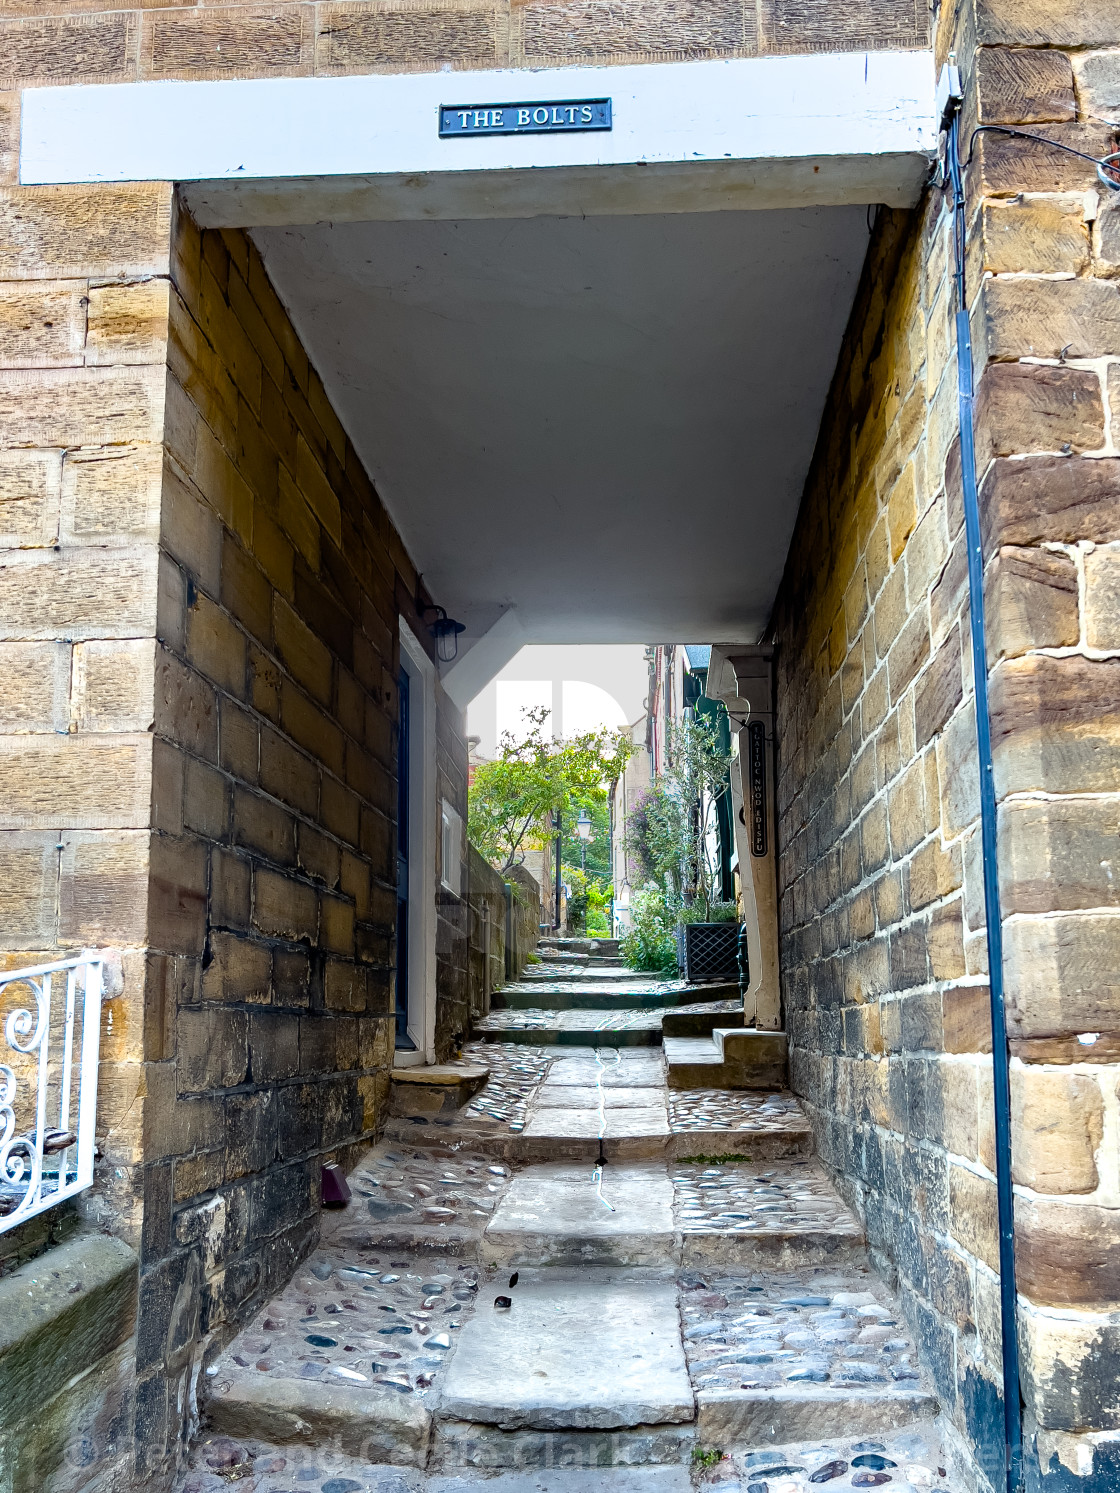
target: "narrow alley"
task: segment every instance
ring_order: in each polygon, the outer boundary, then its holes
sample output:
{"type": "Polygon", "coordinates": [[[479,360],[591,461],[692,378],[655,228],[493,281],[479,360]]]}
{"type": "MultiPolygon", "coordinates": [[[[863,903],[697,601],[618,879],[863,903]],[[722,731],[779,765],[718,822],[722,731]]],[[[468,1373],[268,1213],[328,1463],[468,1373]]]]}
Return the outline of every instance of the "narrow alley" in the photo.
{"type": "Polygon", "coordinates": [[[198,1390],[204,1426],[178,1493],[214,1493],[232,1480],[252,1493],[399,1493],[484,1486],[494,1493],[578,1493],[605,1486],[623,1493],[677,1493],[693,1486],[784,1493],[808,1488],[956,1488],[937,1409],[890,1293],[869,1267],[861,1228],[812,1156],[811,1133],[797,1101],[782,1085],[778,1035],[744,1030],[736,991],[644,978],[621,966],[614,941],[591,944],[556,942],[505,991],[459,1059],[436,1068],[396,1069],[388,1130],[352,1175],[349,1205],[325,1216],[320,1246],[211,1367],[198,1390]]]}

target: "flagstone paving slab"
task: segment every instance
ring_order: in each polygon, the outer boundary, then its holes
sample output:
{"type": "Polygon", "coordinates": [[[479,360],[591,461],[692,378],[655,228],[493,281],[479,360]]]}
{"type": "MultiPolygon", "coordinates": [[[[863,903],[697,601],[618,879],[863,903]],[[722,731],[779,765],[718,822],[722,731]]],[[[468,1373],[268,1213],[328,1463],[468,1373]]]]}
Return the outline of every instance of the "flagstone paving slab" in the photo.
{"type": "Polygon", "coordinates": [[[543,1108],[535,1111],[527,1122],[524,1133],[525,1137],[537,1140],[547,1138],[559,1141],[592,1139],[601,1137],[609,1140],[628,1139],[666,1139],[669,1135],[667,1113],[663,1105],[639,1108],[623,1108],[607,1110],[601,1115],[599,1109],[587,1110],[543,1108]]]}
{"type": "Polygon", "coordinates": [[[533,1165],[516,1175],[487,1226],[483,1241],[485,1256],[515,1264],[608,1264],[637,1266],[676,1263],[678,1251],[674,1220],[673,1187],[662,1163],[640,1163],[604,1167],[599,1173],[591,1165],[533,1165]]]}
{"type": "Polygon", "coordinates": [[[503,1311],[492,1304],[500,1293],[489,1288],[480,1292],[477,1310],[462,1334],[441,1389],[437,1411],[440,1417],[496,1425],[504,1429],[605,1429],[692,1421],[694,1402],[681,1342],[675,1285],[670,1281],[625,1279],[609,1272],[587,1270],[576,1275],[565,1272],[522,1272],[517,1286],[507,1293],[513,1304],[503,1311]]]}
{"type": "Polygon", "coordinates": [[[575,1055],[559,1057],[553,1062],[544,1081],[542,1091],[564,1086],[619,1088],[643,1087],[656,1089],[665,1094],[665,1070],[660,1054],[633,1052],[605,1055],[598,1061],[592,1056],[575,1055]]]}
{"type": "Polygon", "coordinates": [[[605,1109],[638,1108],[651,1108],[651,1085],[640,1087],[618,1087],[604,1084],[601,1089],[591,1085],[570,1085],[558,1083],[544,1083],[538,1091],[533,1102],[535,1114],[547,1109],[595,1109],[601,1103],[605,1109]]]}

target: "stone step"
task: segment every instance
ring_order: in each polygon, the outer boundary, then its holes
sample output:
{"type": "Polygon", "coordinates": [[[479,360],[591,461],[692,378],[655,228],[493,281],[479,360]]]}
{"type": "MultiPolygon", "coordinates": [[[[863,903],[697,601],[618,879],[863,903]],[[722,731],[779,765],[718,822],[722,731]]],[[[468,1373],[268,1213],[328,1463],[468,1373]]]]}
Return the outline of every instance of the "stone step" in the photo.
{"type": "Polygon", "coordinates": [[[779,1168],[763,1164],[708,1167],[647,1163],[598,1166],[589,1160],[580,1165],[554,1163],[529,1167],[515,1175],[481,1238],[483,1257],[518,1266],[568,1265],[725,1267],[797,1269],[828,1264],[850,1266],[866,1263],[863,1230],[817,1165],[792,1160],[779,1168]]]}
{"type": "Polygon", "coordinates": [[[778,1164],[760,1159],[750,1163],[676,1164],[669,1167],[674,1189],[674,1221],[681,1238],[680,1258],[683,1265],[702,1268],[791,1270],[830,1265],[849,1269],[867,1264],[864,1232],[856,1216],[847,1207],[818,1163],[791,1157],[778,1164]]]}
{"type": "Polygon", "coordinates": [[[446,1065],[421,1065],[392,1069],[390,1076],[390,1114],[396,1116],[452,1114],[462,1108],[486,1083],[490,1075],[490,1068],[479,1064],[450,1064],[446,1065]]]}
{"type": "Polygon", "coordinates": [[[787,1041],[785,1033],[746,1028],[715,1027],[711,1039],[665,1036],[664,1043],[669,1087],[673,1089],[701,1088],[758,1089],[785,1088],[787,1081],[787,1041]]]}
{"type": "Polygon", "coordinates": [[[522,1011],[494,1011],[475,1026],[474,1037],[485,1042],[520,1043],[542,1046],[656,1047],[662,1043],[660,1014],[627,1009],[616,1013],[566,1009],[552,1011],[534,1008],[522,1011]]]}
{"type": "MultiPolygon", "coordinates": [[[[673,1471],[674,1481],[648,1485],[649,1493],[691,1493],[692,1483],[689,1465],[696,1443],[695,1425],[659,1425],[609,1430],[502,1430],[493,1426],[449,1419],[435,1421],[428,1466],[431,1471],[462,1475],[463,1470],[478,1469],[481,1477],[499,1469],[518,1469],[506,1487],[513,1493],[569,1493],[569,1485],[559,1479],[587,1470],[587,1482],[573,1482],[572,1493],[602,1493],[605,1486],[615,1493],[647,1493],[646,1479],[659,1471],[673,1471]],[[609,1471],[609,1484],[603,1477],[609,1471]]],[[[479,1485],[478,1493],[492,1493],[490,1481],[479,1485]]],[[[455,1493],[468,1493],[461,1483],[450,1484],[455,1493]]]]}
{"type": "Polygon", "coordinates": [[[698,1406],[697,1427],[700,1445],[777,1444],[804,1439],[882,1431],[934,1413],[938,1405],[919,1380],[914,1347],[888,1290],[868,1267],[731,1272],[708,1269],[682,1273],[680,1299],[685,1347],[698,1406]]]}
{"type": "Polygon", "coordinates": [[[300,1445],[311,1448],[329,1445],[342,1454],[363,1460],[423,1468],[426,1461],[433,1419],[425,1402],[392,1389],[373,1390],[341,1383],[311,1383],[295,1379],[273,1382],[222,1362],[206,1405],[206,1419],[211,1430],[240,1440],[254,1439],[282,1446],[300,1445]]]}
{"type": "Polygon", "coordinates": [[[812,1153],[813,1139],[810,1123],[796,1098],[784,1090],[775,1092],[702,1088],[669,1090],[668,1101],[672,1139],[670,1154],[676,1158],[704,1156],[716,1158],[736,1155],[752,1161],[803,1156],[812,1153]]]}
{"type": "MultiPolygon", "coordinates": [[[[569,984],[552,979],[548,982],[528,983],[522,980],[494,992],[491,1002],[492,1011],[511,1010],[620,1010],[651,1011],[687,1005],[739,999],[736,984],[689,986],[675,982],[661,986],[629,982],[619,985],[574,981],[569,984]]],[[[710,1025],[700,1029],[707,1032],[711,1029],[710,1025]]]]}
{"type": "Polygon", "coordinates": [[[516,1174],[484,1232],[482,1246],[486,1259],[519,1266],[566,1265],[643,1266],[676,1264],[681,1250],[674,1220],[674,1187],[662,1163],[606,1165],[597,1180],[592,1163],[533,1165],[516,1174]]]}
{"type": "Polygon", "coordinates": [[[800,1440],[875,1434],[903,1427],[938,1413],[939,1405],[934,1396],[923,1390],[894,1390],[882,1393],[854,1388],[839,1392],[827,1386],[819,1388],[810,1387],[778,1394],[767,1391],[697,1391],[697,1435],[701,1446],[778,1445],[800,1440]]]}
{"type": "Polygon", "coordinates": [[[519,977],[519,983],[536,983],[559,979],[567,981],[609,985],[616,983],[650,984],[665,983],[664,978],[638,972],[628,968],[617,961],[610,962],[587,959],[582,962],[576,960],[568,961],[562,958],[550,959],[537,964],[528,964],[519,977]]]}
{"type": "Polygon", "coordinates": [[[586,938],[546,936],[538,942],[537,951],[544,959],[553,953],[581,954],[595,958],[617,959],[619,955],[619,944],[617,939],[592,939],[586,938]]]}
{"type": "Polygon", "coordinates": [[[682,1345],[675,1283],[671,1280],[591,1269],[582,1271],[522,1271],[514,1288],[488,1286],[479,1291],[474,1314],[464,1325],[442,1383],[435,1410],[438,1421],[470,1422],[515,1431],[609,1430],[689,1423],[695,1418],[695,1403],[682,1345]],[[504,1295],[513,1305],[503,1310],[493,1304],[504,1295]]]}
{"type": "Polygon", "coordinates": [[[594,1160],[600,1153],[613,1160],[665,1156],[670,1138],[662,1057],[659,1051],[596,1053],[585,1052],[555,1061],[533,1098],[515,1154],[525,1159],[544,1160],[553,1159],[594,1160]]]}
{"type": "MultiPolygon", "coordinates": [[[[717,1026],[725,1029],[745,1026],[745,1020],[741,1011],[678,1010],[666,1011],[662,1017],[662,1037],[711,1037],[717,1026]]],[[[733,987],[727,987],[733,991],[726,999],[737,999],[737,990],[733,987]]],[[[697,990],[703,987],[692,987],[697,990]]]]}

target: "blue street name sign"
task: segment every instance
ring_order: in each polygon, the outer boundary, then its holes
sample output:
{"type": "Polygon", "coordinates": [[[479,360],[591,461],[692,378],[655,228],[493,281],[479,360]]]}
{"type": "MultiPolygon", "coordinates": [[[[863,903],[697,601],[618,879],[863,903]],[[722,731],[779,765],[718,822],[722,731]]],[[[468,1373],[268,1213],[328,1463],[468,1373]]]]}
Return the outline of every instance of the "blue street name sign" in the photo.
{"type": "Polygon", "coordinates": [[[447,106],[440,107],[439,136],[446,137],[523,134],[568,133],[607,130],[612,129],[611,102],[609,98],[583,100],[447,106]]]}

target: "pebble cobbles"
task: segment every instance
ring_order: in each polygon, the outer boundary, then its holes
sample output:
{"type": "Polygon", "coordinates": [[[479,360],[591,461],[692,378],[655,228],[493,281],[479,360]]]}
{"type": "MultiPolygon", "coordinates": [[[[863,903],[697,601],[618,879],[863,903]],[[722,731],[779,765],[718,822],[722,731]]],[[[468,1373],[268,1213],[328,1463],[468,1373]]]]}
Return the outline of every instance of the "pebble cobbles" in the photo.
{"type": "Polygon", "coordinates": [[[759,1389],[801,1384],[846,1388],[896,1385],[917,1387],[919,1378],[913,1345],[893,1307],[870,1289],[853,1289],[862,1279],[852,1273],[823,1277],[807,1272],[800,1274],[758,1273],[734,1276],[694,1273],[681,1275],[681,1305],[686,1356],[695,1389],[759,1389]]]}
{"type": "Polygon", "coordinates": [[[786,1160],[778,1166],[721,1165],[707,1166],[675,1164],[670,1169],[674,1186],[677,1224],[685,1232],[709,1231],[744,1232],[780,1228],[783,1232],[824,1233],[859,1232],[859,1228],[818,1165],[806,1161],[786,1160]]]}
{"type": "Polygon", "coordinates": [[[767,1093],[714,1089],[670,1090],[668,1094],[671,1129],[675,1132],[724,1130],[739,1131],[800,1131],[806,1128],[807,1122],[798,1100],[790,1093],[767,1093]]]}

